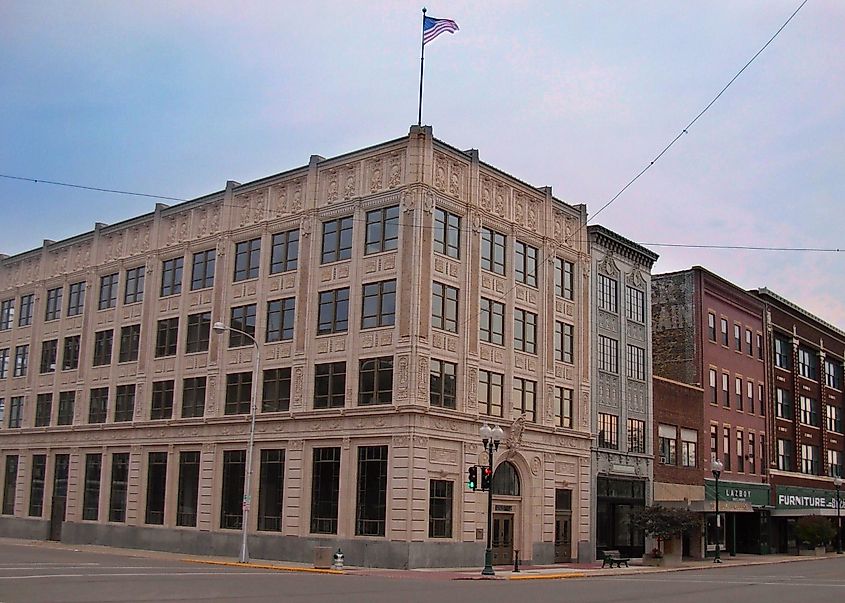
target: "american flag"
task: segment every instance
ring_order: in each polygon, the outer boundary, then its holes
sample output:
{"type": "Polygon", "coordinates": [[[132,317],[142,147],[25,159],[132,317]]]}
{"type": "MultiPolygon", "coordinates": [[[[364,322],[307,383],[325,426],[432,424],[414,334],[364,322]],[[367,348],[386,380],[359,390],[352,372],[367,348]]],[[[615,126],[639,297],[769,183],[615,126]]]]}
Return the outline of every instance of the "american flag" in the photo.
{"type": "Polygon", "coordinates": [[[430,17],[424,17],[423,30],[423,45],[431,41],[443,32],[453,33],[460,29],[455,21],[448,19],[438,19],[430,17]]]}

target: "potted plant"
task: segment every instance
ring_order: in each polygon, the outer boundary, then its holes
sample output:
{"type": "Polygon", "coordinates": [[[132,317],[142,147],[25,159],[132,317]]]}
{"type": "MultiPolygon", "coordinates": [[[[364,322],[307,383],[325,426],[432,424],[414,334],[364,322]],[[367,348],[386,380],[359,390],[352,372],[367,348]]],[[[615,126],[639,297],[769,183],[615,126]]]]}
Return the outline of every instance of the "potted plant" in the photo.
{"type": "Polygon", "coordinates": [[[664,565],[665,557],[662,547],[665,541],[681,537],[685,532],[700,527],[700,518],[697,514],[684,508],[670,508],[659,505],[641,508],[633,512],[631,521],[634,526],[642,529],[645,534],[654,538],[658,545],[650,553],[643,556],[643,565],[664,565]]]}
{"type": "Polygon", "coordinates": [[[835,528],[827,518],[817,515],[802,516],[796,523],[795,528],[795,535],[799,543],[799,555],[802,549],[806,551],[812,550],[814,555],[819,556],[825,554],[826,546],[833,538],[836,533],[835,528]]]}

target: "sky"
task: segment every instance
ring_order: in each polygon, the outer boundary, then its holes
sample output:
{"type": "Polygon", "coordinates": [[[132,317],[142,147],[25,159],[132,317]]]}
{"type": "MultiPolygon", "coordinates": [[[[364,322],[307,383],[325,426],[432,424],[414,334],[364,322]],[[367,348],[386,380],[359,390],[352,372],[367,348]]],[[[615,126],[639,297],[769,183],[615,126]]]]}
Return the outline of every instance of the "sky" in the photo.
{"type": "MultiPolygon", "coordinates": [[[[478,149],[481,160],[536,186],[552,186],[555,197],[572,204],[586,203],[590,219],[660,253],[655,274],[701,265],[744,288],[766,287],[845,330],[845,253],[719,250],[655,246],[665,244],[844,249],[842,188],[845,160],[845,1],[810,0],[763,53],[651,168],[599,215],[592,217],[669,144],[783,25],[802,0],[678,0],[600,1],[436,0],[426,5],[430,17],[455,19],[461,31],[443,34],[426,46],[423,120],[438,138],[460,149],[478,149]]],[[[307,164],[311,154],[330,157],[406,135],[417,118],[422,3],[400,0],[218,1],[3,0],[0,4],[0,174],[189,199],[223,189],[227,180],[246,182],[307,164]]],[[[156,199],[109,194],[0,178],[0,253],[14,254],[93,229],[95,222],[112,223],[154,210],[156,199]]]]}

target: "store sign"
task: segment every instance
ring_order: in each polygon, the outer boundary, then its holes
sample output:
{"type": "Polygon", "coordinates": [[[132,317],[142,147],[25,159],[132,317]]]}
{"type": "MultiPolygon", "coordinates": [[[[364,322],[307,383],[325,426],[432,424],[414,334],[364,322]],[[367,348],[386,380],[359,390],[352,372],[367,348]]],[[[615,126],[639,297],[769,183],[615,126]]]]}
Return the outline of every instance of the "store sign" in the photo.
{"type": "MultiPolygon", "coordinates": [[[[723,481],[719,481],[719,497],[720,501],[729,502],[742,502],[750,504],[754,506],[765,506],[770,504],[769,486],[765,484],[757,484],[723,481]]],[[[715,500],[715,480],[705,480],[705,496],[707,500],[715,500]]]]}
{"type": "Polygon", "coordinates": [[[776,504],[778,508],[785,508],[794,509],[798,508],[815,509],[836,509],[836,495],[835,491],[819,489],[784,486],[778,486],[776,489],[776,504]]]}

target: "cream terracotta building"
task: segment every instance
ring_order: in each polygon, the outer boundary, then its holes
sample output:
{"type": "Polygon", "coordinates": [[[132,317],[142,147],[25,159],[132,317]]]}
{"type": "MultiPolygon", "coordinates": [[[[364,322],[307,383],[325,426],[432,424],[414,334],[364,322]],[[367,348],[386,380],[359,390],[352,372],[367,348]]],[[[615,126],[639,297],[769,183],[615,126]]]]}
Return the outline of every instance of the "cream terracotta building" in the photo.
{"type": "Polygon", "coordinates": [[[0,260],[0,469],[4,482],[0,531],[6,535],[236,556],[240,536],[254,346],[236,333],[215,334],[210,325],[217,320],[255,334],[261,367],[248,531],[252,557],[311,561],[316,546],[342,547],[348,564],[391,567],[470,566],[482,564],[487,522],[486,493],[466,488],[467,467],[485,463],[478,431],[483,422],[502,425],[506,440],[496,453],[494,483],[494,561],[509,562],[517,549],[525,562],[569,561],[589,537],[591,512],[589,326],[589,267],[584,206],[571,206],[480,161],[476,151],[461,151],[433,138],[430,127],[412,127],[408,136],[330,159],[312,155],[309,165],[245,184],[228,181],[225,190],[113,225],[97,224],[93,231],[0,260]]]}

